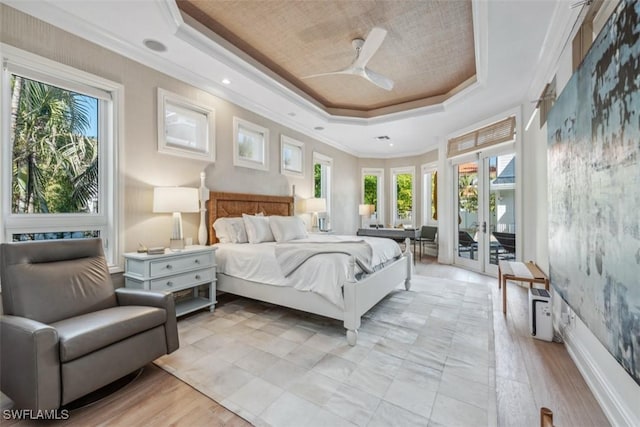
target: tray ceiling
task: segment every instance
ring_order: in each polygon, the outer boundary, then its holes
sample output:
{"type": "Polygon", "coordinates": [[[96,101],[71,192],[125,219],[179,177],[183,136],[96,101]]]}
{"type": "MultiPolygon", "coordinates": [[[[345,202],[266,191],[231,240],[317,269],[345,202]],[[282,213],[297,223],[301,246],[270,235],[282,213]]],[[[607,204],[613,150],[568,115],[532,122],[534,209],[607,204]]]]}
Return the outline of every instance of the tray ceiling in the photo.
{"type": "Polygon", "coordinates": [[[289,87],[323,107],[330,114],[359,117],[372,117],[440,103],[476,81],[473,21],[471,1],[319,1],[278,0],[264,1],[242,0],[179,0],[177,4],[183,14],[191,18],[247,55],[257,65],[267,69],[289,87]],[[365,39],[372,27],[381,27],[389,33],[366,67],[395,81],[392,91],[386,91],[357,76],[343,74],[302,79],[308,75],[340,70],[350,65],[356,55],[351,41],[356,38],[365,39]]]}

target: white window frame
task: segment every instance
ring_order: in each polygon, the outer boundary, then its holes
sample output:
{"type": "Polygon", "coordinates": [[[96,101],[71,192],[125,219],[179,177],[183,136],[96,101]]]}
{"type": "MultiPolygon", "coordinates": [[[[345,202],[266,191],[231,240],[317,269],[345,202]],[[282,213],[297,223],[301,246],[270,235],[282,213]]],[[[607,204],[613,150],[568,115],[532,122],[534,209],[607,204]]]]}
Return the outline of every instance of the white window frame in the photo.
{"type": "Polygon", "coordinates": [[[431,214],[432,208],[432,199],[431,182],[434,172],[437,172],[437,162],[432,162],[421,165],[422,199],[422,224],[434,226],[437,225],[437,221],[433,219],[431,214]]]}
{"type": "MultiPolygon", "coordinates": [[[[384,225],[384,168],[362,168],[361,173],[361,203],[364,203],[365,183],[364,185],[365,176],[377,176],[377,205],[375,209],[377,217],[375,220],[376,224],[384,225]]],[[[375,223],[373,218],[371,224],[375,223]]]]}
{"type": "Polygon", "coordinates": [[[0,44],[0,52],[3,59],[2,75],[0,85],[0,117],[2,124],[0,163],[2,167],[0,193],[2,216],[0,220],[0,242],[11,242],[13,234],[26,233],[98,230],[103,241],[105,254],[111,272],[123,271],[120,264],[122,249],[121,229],[123,188],[119,173],[119,155],[121,151],[122,131],[121,126],[124,110],[124,89],[122,85],[8,45],[0,44]],[[10,134],[11,94],[10,83],[10,74],[16,74],[31,79],[94,97],[99,99],[99,111],[104,115],[99,122],[98,134],[100,139],[99,154],[99,202],[100,212],[95,214],[12,214],[11,209],[11,175],[12,153],[10,134]]]}
{"type": "Polygon", "coordinates": [[[411,221],[410,225],[415,227],[416,214],[415,216],[416,208],[416,196],[415,173],[415,166],[407,166],[403,167],[390,168],[391,177],[392,211],[392,227],[401,224],[407,224],[398,218],[397,199],[397,176],[403,174],[411,174],[412,178],[412,200],[411,221]]]}
{"type": "Polygon", "coordinates": [[[317,152],[313,152],[313,158],[312,171],[311,175],[313,192],[315,193],[315,164],[320,164],[323,171],[328,171],[328,174],[321,173],[321,192],[326,201],[326,214],[319,214],[330,220],[332,207],[332,199],[333,163],[333,159],[330,157],[317,152]]]}

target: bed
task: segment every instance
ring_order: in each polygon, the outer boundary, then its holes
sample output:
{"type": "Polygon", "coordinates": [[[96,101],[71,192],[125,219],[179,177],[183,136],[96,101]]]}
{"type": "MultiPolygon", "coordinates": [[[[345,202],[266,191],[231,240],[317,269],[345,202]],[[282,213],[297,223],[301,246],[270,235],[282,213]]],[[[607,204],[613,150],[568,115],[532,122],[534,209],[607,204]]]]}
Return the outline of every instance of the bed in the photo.
{"type": "MultiPolygon", "coordinates": [[[[363,272],[355,256],[347,257],[348,268],[342,284],[342,304],[337,304],[320,294],[274,283],[267,283],[234,276],[221,272],[217,273],[217,290],[344,321],[347,341],[350,345],[357,345],[357,333],[363,315],[394,289],[403,284],[406,290],[410,289],[413,255],[410,249],[410,243],[406,242],[404,251],[397,258],[387,260],[373,272],[363,272]]],[[[289,196],[274,196],[236,193],[211,192],[207,204],[207,219],[208,243],[212,245],[219,242],[213,225],[218,218],[240,217],[244,214],[252,215],[261,214],[267,216],[294,216],[294,198],[289,196]]],[[[258,246],[263,244],[255,245],[234,245],[246,247],[235,249],[251,251],[250,246],[258,246]]],[[[218,254],[224,258],[225,255],[219,243],[218,254]]],[[[323,254],[323,258],[332,258],[323,254]]]]}

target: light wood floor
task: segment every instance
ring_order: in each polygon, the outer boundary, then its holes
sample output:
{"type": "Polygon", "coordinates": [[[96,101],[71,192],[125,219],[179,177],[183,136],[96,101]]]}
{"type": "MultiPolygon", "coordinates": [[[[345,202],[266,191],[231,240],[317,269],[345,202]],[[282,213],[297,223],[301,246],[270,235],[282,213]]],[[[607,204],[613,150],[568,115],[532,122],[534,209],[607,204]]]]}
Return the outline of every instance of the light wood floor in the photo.
{"type": "Polygon", "coordinates": [[[451,266],[438,265],[427,257],[416,268],[416,273],[434,276],[442,275],[453,279],[488,285],[492,291],[495,347],[498,426],[535,426],[540,425],[539,415],[540,407],[547,407],[553,411],[555,425],[566,427],[610,426],[610,424],[569,355],[563,344],[540,341],[531,337],[528,324],[528,289],[513,282],[508,283],[508,293],[507,316],[503,316],[501,293],[497,285],[497,279],[451,266]]]}
{"type": "MultiPolygon", "coordinates": [[[[506,318],[502,315],[500,294],[497,288],[497,279],[449,266],[439,265],[426,256],[416,267],[416,273],[433,276],[440,276],[490,287],[493,296],[496,363],[496,383],[499,426],[539,426],[539,408],[544,405],[554,411],[554,424],[561,426],[609,426],[607,420],[562,344],[542,342],[531,338],[528,331],[527,304],[527,290],[509,282],[509,295],[508,314],[506,318]]],[[[137,380],[122,390],[89,407],[73,411],[66,422],[47,422],[46,425],[83,426],[140,426],[144,425],[167,426],[246,426],[248,423],[199,392],[154,365],[148,365],[137,380]]],[[[4,426],[43,425],[33,423],[10,421],[2,419],[0,423],[4,426]]]]}

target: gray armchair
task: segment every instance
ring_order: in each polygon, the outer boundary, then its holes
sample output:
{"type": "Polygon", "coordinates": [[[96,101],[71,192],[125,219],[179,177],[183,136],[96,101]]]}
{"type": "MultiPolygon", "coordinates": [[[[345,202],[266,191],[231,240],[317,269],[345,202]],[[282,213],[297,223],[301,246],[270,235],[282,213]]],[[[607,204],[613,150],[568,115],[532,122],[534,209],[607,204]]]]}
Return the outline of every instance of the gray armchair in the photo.
{"type": "Polygon", "coordinates": [[[101,239],[62,240],[0,244],[0,274],[4,315],[0,319],[0,389],[14,401],[15,408],[38,410],[59,408],[134,371],[160,356],[175,351],[179,345],[173,296],[169,293],[156,293],[127,289],[114,289],[104,256],[101,239]]]}

